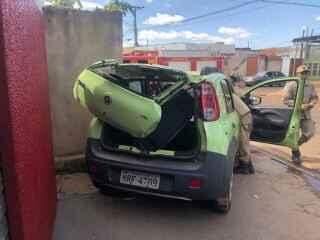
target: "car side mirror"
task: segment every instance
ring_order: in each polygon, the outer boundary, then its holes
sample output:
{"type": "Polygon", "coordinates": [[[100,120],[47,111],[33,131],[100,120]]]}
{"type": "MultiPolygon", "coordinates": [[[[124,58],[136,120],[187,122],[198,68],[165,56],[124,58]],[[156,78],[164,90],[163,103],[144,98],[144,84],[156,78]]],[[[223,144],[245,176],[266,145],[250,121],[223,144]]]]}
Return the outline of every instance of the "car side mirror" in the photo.
{"type": "Polygon", "coordinates": [[[258,105],[262,102],[262,98],[258,96],[250,96],[249,101],[251,106],[252,105],[258,105]]]}

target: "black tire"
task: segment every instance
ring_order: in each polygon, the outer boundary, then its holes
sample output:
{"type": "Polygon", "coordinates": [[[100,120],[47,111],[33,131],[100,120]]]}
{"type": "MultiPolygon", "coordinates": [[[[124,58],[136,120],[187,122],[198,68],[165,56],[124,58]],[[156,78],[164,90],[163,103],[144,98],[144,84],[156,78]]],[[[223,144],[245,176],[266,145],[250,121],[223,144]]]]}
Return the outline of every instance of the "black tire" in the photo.
{"type": "Polygon", "coordinates": [[[233,173],[232,171],[230,178],[227,188],[227,191],[220,197],[214,200],[209,207],[215,212],[223,214],[227,214],[230,210],[231,209],[232,197],[233,179],[233,173]]]}

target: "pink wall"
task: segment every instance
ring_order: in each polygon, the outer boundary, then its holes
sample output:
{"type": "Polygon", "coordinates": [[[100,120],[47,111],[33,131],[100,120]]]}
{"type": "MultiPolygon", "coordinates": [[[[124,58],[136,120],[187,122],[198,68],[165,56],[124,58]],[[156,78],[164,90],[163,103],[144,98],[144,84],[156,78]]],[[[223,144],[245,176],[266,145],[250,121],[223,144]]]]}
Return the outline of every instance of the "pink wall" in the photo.
{"type": "Polygon", "coordinates": [[[0,7],[0,129],[0,142],[1,162],[4,172],[9,225],[11,240],[44,240],[51,239],[53,228],[56,206],[56,192],[51,139],[51,132],[48,91],[47,68],[45,50],[43,25],[41,13],[34,0],[0,0],[0,7]]]}

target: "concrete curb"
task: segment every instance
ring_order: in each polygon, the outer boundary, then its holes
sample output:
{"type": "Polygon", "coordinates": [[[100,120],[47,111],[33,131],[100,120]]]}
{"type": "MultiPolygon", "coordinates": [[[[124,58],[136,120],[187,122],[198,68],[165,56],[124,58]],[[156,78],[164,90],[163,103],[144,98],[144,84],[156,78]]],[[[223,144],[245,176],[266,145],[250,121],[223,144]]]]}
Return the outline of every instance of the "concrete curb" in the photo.
{"type": "MultiPolygon", "coordinates": [[[[283,151],[275,146],[270,146],[263,143],[256,143],[256,142],[251,145],[255,146],[258,149],[271,155],[272,155],[289,160],[291,159],[291,155],[283,151]]],[[[307,155],[303,153],[303,159],[307,161],[319,161],[320,163],[320,156],[318,155],[311,155],[309,154],[307,155]]]]}
{"type": "Polygon", "coordinates": [[[74,155],[62,156],[55,157],[55,168],[57,173],[70,173],[83,172],[87,172],[87,168],[85,160],[85,155],[83,154],[78,154],[74,155]]]}
{"type": "MultiPolygon", "coordinates": [[[[265,144],[257,143],[253,143],[252,145],[251,143],[252,149],[253,150],[258,151],[270,156],[275,159],[280,159],[283,161],[285,161],[291,163],[291,155],[287,153],[276,147],[269,146],[265,144]]],[[[320,156],[306,155],[303,154],[303,168],[314,171],[320,172],[320,168],[316,167],[307,167],[311,164],[308,163],[319,163],[320,165],[320,156]]]]}

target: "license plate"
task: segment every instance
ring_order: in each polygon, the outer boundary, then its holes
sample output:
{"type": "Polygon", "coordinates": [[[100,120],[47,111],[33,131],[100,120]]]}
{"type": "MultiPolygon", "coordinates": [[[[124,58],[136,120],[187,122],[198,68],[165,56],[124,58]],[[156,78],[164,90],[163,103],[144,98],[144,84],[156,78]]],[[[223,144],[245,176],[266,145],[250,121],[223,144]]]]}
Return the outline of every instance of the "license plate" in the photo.
{"type": "Polygon", "coordinates": [[[121,173],[120,179],[120,183],[123,184],[131,185],[146,188],[155,189],[159,189],[160,181],[160,177],[159,175],[155,175],[138,172],[125,170],[122,170],[121,173]]]}

